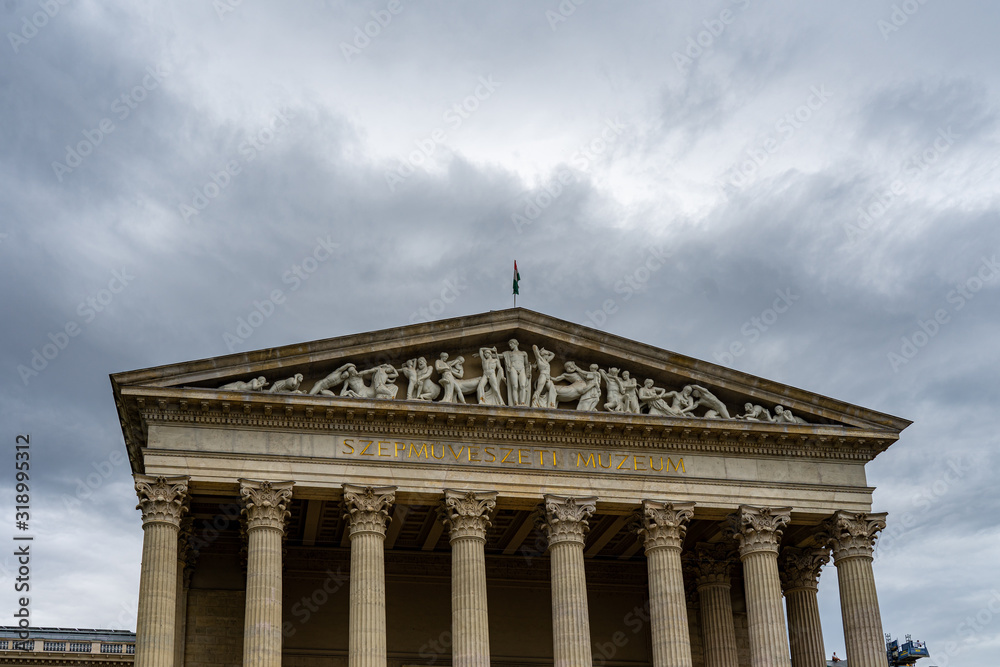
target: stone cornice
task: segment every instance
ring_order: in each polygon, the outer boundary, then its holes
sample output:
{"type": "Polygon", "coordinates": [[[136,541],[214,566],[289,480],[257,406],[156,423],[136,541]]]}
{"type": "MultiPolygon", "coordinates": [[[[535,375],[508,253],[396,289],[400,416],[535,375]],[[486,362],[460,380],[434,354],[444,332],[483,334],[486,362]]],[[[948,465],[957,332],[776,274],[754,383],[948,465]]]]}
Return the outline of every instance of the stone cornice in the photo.
{"type": "Polygon", "coordinates": [[[649,500],[643,500],[641,509],[638,513],[640,522],[636,532],[644,538],[644,545],[647,553],[653,549],[664,548],[681,549],[687,528],[687,524],[693,515],[695,503],[691,502],[678,502],[674,503],[649,500]]]}
{"type": "Polygon", "coordinates": [[[188,508],[188,483],[191,478],[187,476],[167,477],[153,477],[137,474],[134,475],[135,489],[139,498],[139,503],[135,508],[142,511],[143,524],[158,523],[165,523],[179,529],[182,518],[188,508]]]}
{"type": "Polygon", "coordinates": [[[784,528],[790,520],[791,508],[762,508],[743,505],[728,517],[727,532],[737,542],[741,559],[753,553],[766,552],[777,554],[784,528]]]}
{"type": "Polygon", "coordinates": [[[485,542],[487,529],[491,524],[491,514],[495,510],[498,493],[494,491],[483,492],[467,491],[459,491],[446,489],[441,514],[441,520],[449,528],[451,542],[460,539],[475,539],[485,542]]]}
{"type": "Polygon", "coordinates": [[[835,563],[847,558],[858,557],[872,558],[874,545],[880,531],[885,528],[887,513],[859,513],[837,512],[821,526],[818,539],[832,548],[835,563]]]}
{"type": "Polygon", "coordinates": [[[708,419],[688,419],[604,412],[580,413],[572,410],[433,403],[417,401],[382,401],[334,397],[246,392],[238,394],[209,389],[128,387],[120,389],[119,409],[133,470],[142,472],[141,447],[145,447],[149,424],[184,425],[213,428],[231,428],[348,434],[379,434],[391,437],[459,439],[585,448],[614,446],[741,456],[780,456],[869,462],[898,439],[898,433],[822,424],[785,424],[708,419]]]}
{"type": "Polygon", "coordinates": [[[800,589],[818,589],[818,584],[821,568],[830,561],[830,548],[807,548],[803,549],[788,547],[782,550],[779,559],[779,572],[783,589],[785,593],[800,589]]]}
{"type": "Polygon", "coordinates": [[[374,533],[384,537],[387,525],[390,520],[388,509],[395,500],[395,493],[396,487],[365,487],[343,484],[344,504],[347,511],[343,516],[347,521],[351,537],[361,533],[374,533]]]}
{"type": "Polygon", "coordinates": [[[246,532],[262,528],[284,531],[285,520],[291,513],[286,509],[291,499],[294,482],[275,482],[240,479],[240,492],[244,507],[243,512],[246,518],[246,532]]]}
{"type": "Polygon", "coordinates": [[[550,546],[565,542],[575,542],[583,545],[585,535],[589,527],[588,521],[596,509],[597,497],[582,498],[545,495],[542,507],[543,512],[538,516],[538,526],[547,535],[550,546]]]}

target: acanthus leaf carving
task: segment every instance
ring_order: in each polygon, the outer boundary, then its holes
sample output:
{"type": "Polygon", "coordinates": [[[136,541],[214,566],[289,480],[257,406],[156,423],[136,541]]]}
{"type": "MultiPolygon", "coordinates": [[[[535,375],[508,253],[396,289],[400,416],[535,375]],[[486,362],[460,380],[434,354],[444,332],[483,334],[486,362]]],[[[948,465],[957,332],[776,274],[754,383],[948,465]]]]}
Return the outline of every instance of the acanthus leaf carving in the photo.
{"type": "Polygon", "coordinates": [[[639,525],[636,532],[644,538],[644,546],[647,551],[657,548],[666,548],[681,549],[686,533],[688,523],[693,515],[695,503],[691,502],[667,502],[648,500],[643,500],[639,520],[639,525]]]}
{"type": "Polygon", "coordinates": [[[578,498],[549,495],[545,495],[542,510],[538,517],[538,527],[547,535],[550,546],[562,542],[576,542],[583,544],[585,535],[589,527],[588,520],[596,510],[597,497],[578,498]]]}
{"type": "Polygon", "coordinates": [[[395,493],[396,487],[364,487],[348,484],[343,484],[345,511],[344,517],[348,523],[348,528],[351,536],[362,533],[374,533],[384,537],[387,525],[390,520],[388,509],[395,501],[395,493]]]}
{"type": "Polygon", "coordinates": [[[839,511],[821,525],[820,540],[832,548],[835,562],[845,558],[856,557],[864,557],[871,558],[879,532],[885,528],[887,513],[854,513],[839,511]]]}
{"type": "Polygon", "coordinates": [[[466,491],[461,491],[445,489],[445,496],[441,510],[441,520],[448,527],[451,540],[466,538],[473,538],[485,541],[487,528],[491,525],[491,517],[496,505],[497,492],[493,491],[486,492],[466,491]]]}
{"type": "Polygon", "coordinates": [[[753,507],[742,504],[737,511],[729,516],[727,530],[730,535],[738,544],[741,558],[753,553],[763,551],[777,554],[784,528],[789,523],[791,508],[779,508],[753,507]]]}
{"type": "Polygon", "coordinates": [[[240,479],[240,493],[243,505],[242,512],[246,520],[246,531],[250,531],[259,528],[268,528],[283,531],[285,527],[285,520],[290,514],[287,507],[291,499],[294,482],[276,482],[240,479]]]}
{"type": "Polygon", "coordinates": [[[786,593],[791,590],[806,588],[817,589],[821,570],[830,560],[830,549],[825,547],[815,548],[795,548],[789,547],[781,550],[779,570],[783,589],[786,593]]]}
{"type": "Polygon", "coordinates": [[[182,516],[188,511],[188,483],[190,478],[186,476],[167,477],[163,476],[154,477],[138,474],[134,474],[135,487],[139,500],[136,508],[142,511],[143,524],[154,523],[166,523],[179,528],[182,516]]]}

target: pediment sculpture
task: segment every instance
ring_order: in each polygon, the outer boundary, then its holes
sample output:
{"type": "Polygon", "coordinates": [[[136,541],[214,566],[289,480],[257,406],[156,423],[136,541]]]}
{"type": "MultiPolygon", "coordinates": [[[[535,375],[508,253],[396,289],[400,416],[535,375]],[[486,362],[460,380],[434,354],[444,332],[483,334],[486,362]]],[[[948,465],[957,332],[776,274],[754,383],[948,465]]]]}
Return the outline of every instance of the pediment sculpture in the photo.
{"type": "MultiPolygon", "coordinates": [[[[557,409],[562,404],[574,404],[577,411],[600,411],[682,418],[732,419],[746,421],[793,424],[809,423],[783,405],[768,408],[747,401],[742,414],[732,415],[725,403],[706,387],[691,383],[677,389],[658,387],[653,379],[646,379],[641,383],[627,370],[565,360],[562,373],[552,377],[551,367],[556,354],[537,345],[532,345],[533,361],[513,337],[502,352],[495,346],[481,348],[471,356],[479,361],[481,375],[466,377],[466,357],[442,351],[432,365],[425,356],[409,359],[397,367],[386,362],[360,371],[354,363],[346,363],[313,384],[308,394],[382,400],[401,400],[557,409]],[[406,387],[399,397],[401,387],[395,383],[402,376],[406,387]]],[[[248,380],[226,383],[219,390],[262,392],[269,382],[262,376],[248,380]]],[[[302,394],[303,374],[297,373],[270,386],[269,392],[302,394]]]]}

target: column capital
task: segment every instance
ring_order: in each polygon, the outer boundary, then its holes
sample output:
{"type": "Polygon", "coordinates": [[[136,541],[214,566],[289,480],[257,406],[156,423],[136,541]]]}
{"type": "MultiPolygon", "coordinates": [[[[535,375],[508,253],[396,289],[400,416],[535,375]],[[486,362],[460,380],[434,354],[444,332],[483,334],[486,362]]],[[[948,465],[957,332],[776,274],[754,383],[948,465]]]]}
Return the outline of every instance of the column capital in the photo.
{"type": "Polygon", "coordinates": [[[395,502],[396,486],[374,487],[369,486],[363,487],[344,483],[343,488],[345,511],[344,517],[347,521],[349,533],[351,537],[361,533],[375,533],[384,537],[387,525],[390,520],[388,510],[391,504],[395,502]]]}
{"type": "Polygon", "coordinates": [[[832,548],[835,563],[845,558],[860,557],[872,558],[873,548],[879,532],[885,528],[887,513],[854,513],[839,511],[821,525],[820,540],[832,548]]]}
{"type": "Polygon", "coordinates": [[[589,527],[588,520],[596,510],[597,497],[578,498],[550,495],[544,495],[543,515],[539,517],[538,525],[547,535],[550,546],[562,542],[576,542],[582,544],[586,533],[589,527]]]}
{"type": "Polygon", "coordinates": [[[491,525],[491,516],[495,508],[498,492],[494,491],[480,492],[445,489],[445,496],[441,512],[441,520],[449,529],[451,542],[457,539],[470,538],[477,539],[485,542],[487,528],[491,525]]]}
{"type": "Polygon", "coordinates": [[[291,499],[294,482],[276,482],[240,479],[240,493],[243,504],[243,513],[246,518],[246,528],[247,532],[260,528],[268,528],[283,531],[285,519],[290,515],[287,506],[291,499]]]}
{"type": "Polygon", "coordinates": [[[669,548],[680,550],[686,534],[687,524],[693,515],[695,503],[691,502],[674,502],[647,500],[643,500],[639,518],[639,525],[636,532],[644,538],[644,544],[646,552],[659,548],[669,548]]]}
{"type": "Polygon", "coordinates": [[[691,553],[685,555],[685,564],[694,578],[695,584],[698,588],[710,585],[730,585],[731,577],[731,570],[736,558],[735,550],[728,544],[720,544],[699,543],[691,553]]]}
{"type": "Polygon", "coordinates": [[[830,551],[828,547],[808,548],[796,548],[788,547],[782,550],[779,559],[779,572],[784,593],[802,589],[818,589],[818,582],[822,567],[830,561],[830,551]]]}
{"type": "Polygon", "coordinates": [[[134,474],[135,487],[139,500],[136,509],[141,509],[143,525],[154,523],[165,523],[179,528],[181,519],[188,509],[188,488],[189,476],[155,477],[138,474],[134,474]]]}
{"type": "Polygon", "coordinates": [[[783,530],[790,520],[791,508],[772,508],[741,505],[738,510],[728,517],[727,532],[737,541],[741,559],[752,553],[761,552],[771,552],[777,555],[783,530]]]}

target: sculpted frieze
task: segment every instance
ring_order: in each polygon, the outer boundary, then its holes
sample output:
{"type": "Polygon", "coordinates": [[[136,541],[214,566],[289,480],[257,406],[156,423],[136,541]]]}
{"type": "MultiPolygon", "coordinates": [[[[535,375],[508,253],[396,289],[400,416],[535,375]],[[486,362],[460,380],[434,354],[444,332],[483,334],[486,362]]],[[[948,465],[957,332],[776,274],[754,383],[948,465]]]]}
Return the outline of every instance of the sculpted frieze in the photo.
{"type": "MultiPolygon", "coordinates": [[[[478,362],[480,374],[466,377],[466,357],[442,351],[431,365],[424,356],[408,359],[399,366],[383,362],[360,371],[354,362],[346,363],[313,384],[308,393],[314,395],[383,400],[402,400],[466,404],[472,402],[487,405],[532,408],[567,408],[585,412],[598,411],[659,416],[684,419],[695,418],[790,424],[809,423],[784,406],[776,404],[773,409],[749,402],[745,403],[743,414],[732,414],[723,400],[704,385],[690,384],[675,388],[658,387],[653,379],[647,378],[640,383],[627,369],[612,367],[606,369],[595,363],[587,364],[568,359],[562,363],[562,373],[552,376],[552,366],[557,354],[536,344],[532,344],[533,361],[517,339],[511,338],[502,352],[495,346],[482,346],[470,356],[478,362]],[[395,383],[400,376],[405,380],[405,392],[395,383]]],[[[264,376],[244,381],[237,381],[222,385],[219,390],[261,392],[269,384],[264,376]]],[[[302,394],[303,374],[276,381],[267,392],[302,394]]]]}

